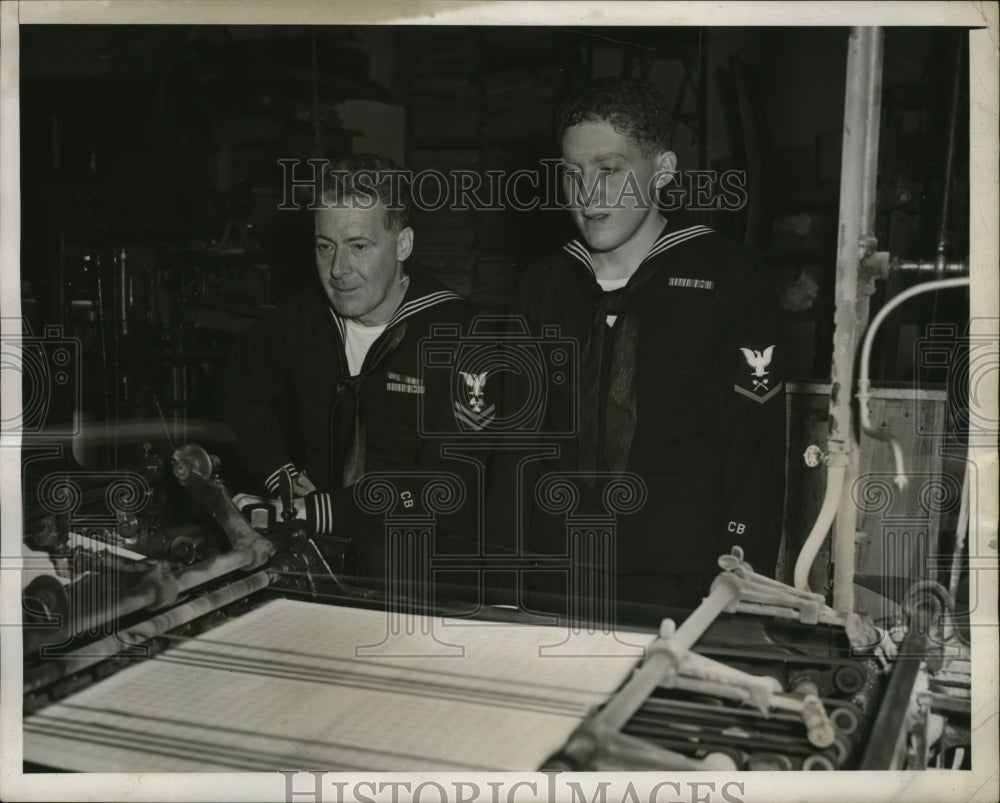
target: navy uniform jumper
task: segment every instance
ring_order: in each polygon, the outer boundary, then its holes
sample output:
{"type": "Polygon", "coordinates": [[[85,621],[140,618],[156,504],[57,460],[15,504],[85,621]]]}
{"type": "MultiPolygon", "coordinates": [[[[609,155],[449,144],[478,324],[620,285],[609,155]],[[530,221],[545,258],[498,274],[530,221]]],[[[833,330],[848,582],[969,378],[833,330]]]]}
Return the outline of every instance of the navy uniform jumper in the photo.
{"type": "MultiPolygon", "coordinates": [[[[460,464],[442,458],[440,438],[423,434],[457,429],[452,409],[454,392],[449,382],[424,374],[419,345],[435,324],[452,323],[464,331],[474,314],[467,301],[429,278],[414,271],[404,297],[385,330],[372,345],[357,376],[349,374],[344,344],[345,323],[317,285],[297,293],[263,319],[235,348],[217,383],[217,398],[225,419],[234,432],[241,457],[271,496],[277,496],[280,471],[305,471],[320,492],[306,497],[306,518],[317,532],[353,539],[358,549],[358,574],[378,582],[383,572],[384,519],[359,508],[353,485],[368,472],[390,472],[399,478],[399,488],[420,499],[420,473],[444,471],[456,475],[471,488],[460,464]],[[289,438],[287,424],[278,413],[283,398],[301,438],[289,438]]],[[[451,542],[473,540],[475,523],[465,508],[439,524],[438,534],[451,542]]]]}
{"type": "MultiPolygon", "coordinates": [[[[522,492],[526,505],[520,524],[524,547],[537,554],[566,553],[565,517],[549,514],[535,502],[531,487],[545,472],[634,472],[646,483],[646,503],[636,512],[618,517],[614,561],[618,600],[681,606],[695,606],[718,570],[716,558],[737,543],[756,570],[773,576],[781,536],[785,450],[785,405],[781,347],[775,333],[772,286],[750,252],[703,226],[672,227],[669,222],[623,290],[605,293],[596,282],[589,250],[578,240],[526,269],[514,308],[535,335],[554,324],[579,346],[580,360],[577,384],[548,383],[543,432],[565,432],[567,416],[579,415],[578,436],[550,439],[560,450],[559,458],[527,467],[522,492]]],[[[582,494],[602,483],[579,482],[582,494]]]]}

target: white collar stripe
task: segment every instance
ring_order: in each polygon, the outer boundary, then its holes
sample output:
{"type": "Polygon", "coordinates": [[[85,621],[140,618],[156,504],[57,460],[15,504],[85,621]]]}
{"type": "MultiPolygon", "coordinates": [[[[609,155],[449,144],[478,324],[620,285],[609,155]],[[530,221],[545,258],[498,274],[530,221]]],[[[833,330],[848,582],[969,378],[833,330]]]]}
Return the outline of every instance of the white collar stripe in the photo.
{"type": "MultiPolygon", "coordinates": [[[[453,299],[462,300],[462,296],[448,290],[434,292],[408,302],[399,307],[385,327],[388,327],[405,318],[436,304],[453,299]]],[[[339,316],[333,308],[327,307],[337,326],[342,338],[346,336],[346,326],[344,319],[339,316]]]]}
{"type": "Polygon", "coordinates": [[[579,260],[593,272],[593,263],[591,254],[579,241],[574,240],[564,246],[565,251],[579,260]]]}
{"type": "Polygon", "coordinates": [[[458,299],[461,297],[449,290],[441,290],[407,302],[400,307],[396,314],[400,314],[405,312],[410,308],[418,306],[422,307],[435,304],[448,299],[458,299]]]}
{"type": "Polygon", "coordinates": [[[676,233],[669,238],[665,238],[657,242],[646,257],[647,260],[675,246],[692,239],[711,233],[711,230],[704,227],[695,227],[676,233]]]}
{"type": "MultiPolygon", "coordinates": [[[[677,245],[690,239],[714,232],[711,228],[703,225],[697,225],[659,236],[654,243],[649,252],[642,261],[644,262],[677,245]]],[[[574,257],[593,272],[593,262],[592,255],[579,240],[574,240],[564,245],[564,251],[574,257]]]]}
{"type": "Polygon", "coordinates": [[[694,236],[710,233],[712,230],[707,227],[699,225],[683,229],[663,235],[657,239],[650,250],[651,252],[673,243],[686,240],[694,236]]]}
{"type": "Polygon", "coordinates": [[[663,238],[655,244],[643,261],[645,261],[683,242],[711,233],[712,230],[703,226],[699,226],[677,232],[670,236],[663,238]]]}
{"type": "Polygon", "coordinates": [[[344,339],[346,334],[345,329],[345,324],[343,320],[335,311],[332,307],[327,307],[337,327],[342,339],[344,339]]]}
{"type": "Polygon", "coordinates": [[[450,300],[461,300],[461,296],[451,291],[446,290],[444,291],[438,291],[409,302],[400,307],[389,322],[390,326],[403,319],[411,316],[428,308],[450,300]]]}

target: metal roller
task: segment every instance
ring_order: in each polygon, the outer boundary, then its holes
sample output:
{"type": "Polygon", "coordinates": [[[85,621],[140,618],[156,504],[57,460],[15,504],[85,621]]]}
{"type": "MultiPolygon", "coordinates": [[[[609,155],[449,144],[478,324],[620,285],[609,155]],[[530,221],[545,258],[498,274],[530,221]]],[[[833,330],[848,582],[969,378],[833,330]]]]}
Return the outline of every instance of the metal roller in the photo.
{"type": "Polygon", "coordinates": [[[832,771],[836,769],[834,762],[829,758],[822,754],[813,754],[804,759],[802,767],[803,771],[832,771]]]}

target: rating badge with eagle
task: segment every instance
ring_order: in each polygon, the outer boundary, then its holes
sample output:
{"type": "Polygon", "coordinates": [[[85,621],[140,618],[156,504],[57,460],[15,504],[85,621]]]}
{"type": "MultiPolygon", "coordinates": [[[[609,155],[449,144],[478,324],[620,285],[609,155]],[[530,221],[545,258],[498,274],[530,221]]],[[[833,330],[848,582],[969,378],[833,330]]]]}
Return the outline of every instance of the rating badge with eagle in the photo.
{"type": "Polygon", "coordinates": [[[495,404],[491,403],[487,405],[486,396],[486,383],[489,375],[489,371],[478,373],[459,371],[458,373],[462,380],[460,384],[460,398],[455,400],[453,404],[456,418],[460,428],[467,431],[480,431],[489,425],[495,417],[495,404]]]}
{"type": "Polygon", "coordinates": [[[772,386],[771,381],[771,372],[767,370],[771,364],[774,357],[775,346],[772,344],[761,350],[745,347],[739,349],[743,356],[745,365],[734,386],[735,391],[760,403],[765,402],[776,394],[781,388],[783,383],[779,382],[772,386]]]}

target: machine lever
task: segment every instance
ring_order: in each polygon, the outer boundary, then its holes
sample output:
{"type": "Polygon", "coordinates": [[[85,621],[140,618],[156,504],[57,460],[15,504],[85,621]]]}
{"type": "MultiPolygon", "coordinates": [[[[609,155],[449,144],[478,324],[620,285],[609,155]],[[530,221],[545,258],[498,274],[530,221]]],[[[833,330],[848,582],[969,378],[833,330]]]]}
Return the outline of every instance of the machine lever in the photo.
{"type": "Polygon", "coordinates": [[[281,512],[282,521],[286,522],[295,518],[296,516],[293,499],[293,482],[290,472],[286,469],[281,469],[279,476],[279,494],[282,507],[281,512]]]}

